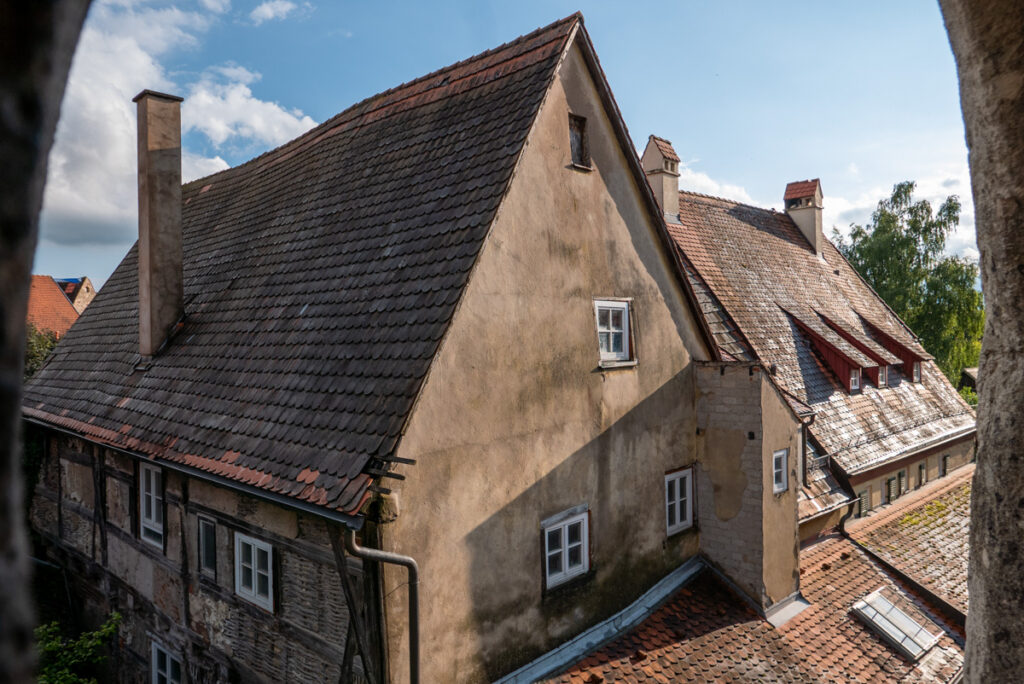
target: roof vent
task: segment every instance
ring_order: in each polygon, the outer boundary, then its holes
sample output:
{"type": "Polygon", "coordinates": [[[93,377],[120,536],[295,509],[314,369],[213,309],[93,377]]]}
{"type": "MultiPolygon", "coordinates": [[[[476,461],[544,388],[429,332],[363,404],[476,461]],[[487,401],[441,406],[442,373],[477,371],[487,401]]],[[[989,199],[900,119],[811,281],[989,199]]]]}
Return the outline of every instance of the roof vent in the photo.
{"type": "Polygon", "coordinates": [[[662,210],[673,222],[678,221],[679,207],[679,158],[668,140],[651,135],[641,158],[641,162],[657,201],[662,210]]]}
{"type": "Polygon", "coordinates": [[[816,255],[822,255],[825,241],[822,226],[822,201],[823,197],[819,178],[789,183],[786,187],[784,201],[786,211],[805,237],[816,255]]]}

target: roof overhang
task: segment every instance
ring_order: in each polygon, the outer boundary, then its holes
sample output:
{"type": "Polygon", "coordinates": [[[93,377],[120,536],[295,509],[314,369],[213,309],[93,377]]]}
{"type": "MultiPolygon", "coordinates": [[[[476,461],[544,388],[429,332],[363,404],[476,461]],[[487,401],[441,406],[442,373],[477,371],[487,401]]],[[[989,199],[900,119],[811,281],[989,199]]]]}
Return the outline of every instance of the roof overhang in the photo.
{"type": "Polygon", "coordinates": [[[976,426],[972,426],[953,430],[927,441],[891,455],[880,462],[871,463],[851,471],[848,475],[849,484],[853,486],[874,479],[901,467],[911,462],[935,453],[955,444],[974,438],[976,433],[976,426]]]}

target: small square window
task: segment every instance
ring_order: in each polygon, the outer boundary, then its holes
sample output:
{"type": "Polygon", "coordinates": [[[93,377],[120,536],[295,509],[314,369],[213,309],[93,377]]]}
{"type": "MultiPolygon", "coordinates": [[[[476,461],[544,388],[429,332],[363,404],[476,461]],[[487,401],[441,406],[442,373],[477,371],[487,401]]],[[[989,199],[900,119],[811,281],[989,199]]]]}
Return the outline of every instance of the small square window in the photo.
{"type": "Polygon", "coordinates": [[[852,369],[850,372],[850,391],[852,392],[860,389],[860,385],[861,373],[860,369],[852,369]]]}
{"type": "Polygon", "coordinates": [[[773,452],[773,489],[774,493],[778,493],[788,490],[788,448],[773,452]]]}
{"type": "Polygon", "coordinates": [[[688,469],[665,475],[666,513],[667,534],[670,535],[692,527],[692,470],[688,469]]]}
{"type": "Polygon", "coordinates": [[[184,684],[183,668],[180,660],[161,645],[153,641],[151,647],[151,684],[184,684]]]}
{"type": "Polygon", "coordinates": [[[542,526],[544,537],[545,558],[544,562],[546,585],[549,589],[572,578],[586,573],[589,569],[589,546],[588,513],[584,512],[565,517],[556,516],[553,523],[546,521],[542,526]]]}
{"type": "Polygon", "coordinates": [[[913,382],[921,382],[921,362],[913,362],[913,382]]]}
{"type": "Polygon", "coordinates": [[[595,300],[595,310],[600,356],[601,361],[629,361],[631,357],[629,324],[630,324],[629,301],[601,300],[595,300]]]}
{"type": "Polygon", "coordinates": [[[589,168],[591,164],[589,153],[589,147],[586,126],[586,118],[569,114],[569,121],[570,143],[572,163],[577,166],[589,168]]]}
{"type": "Polygon", "coordinates": [[[140,515],[140,535],[143,540],[162,549],[163,545],[164,517],[162,472],[160,468],[150,465],[140,463],[139,469],[140,515]]]}
{"type": "Polygon", "coordinates": [[[272,565],[273,553],[271,545],[248,536],[235,533],[235,592],[243,598],[268,610],[273,611],[273,569],[272,565]]]}
{"type": "Polygon", "coordinates": [[[199,570],[204,574],[214,577],[216,576],[216,526],[215,522],[207,518],[199,517],[198,522],[198,544],[199,570]]]}

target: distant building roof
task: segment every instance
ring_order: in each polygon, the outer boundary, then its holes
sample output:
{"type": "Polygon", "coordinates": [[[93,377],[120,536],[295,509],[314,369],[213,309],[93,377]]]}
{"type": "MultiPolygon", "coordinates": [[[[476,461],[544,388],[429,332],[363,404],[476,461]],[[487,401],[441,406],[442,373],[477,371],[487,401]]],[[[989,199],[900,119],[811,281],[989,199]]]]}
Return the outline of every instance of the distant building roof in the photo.
{"type": "Polygon", "coordinates": [[[866,517],[847,522],[846,528],[850,536],[891,565],[966,615],[968,607],[968,593],[967,589],[971,487],[976,465],[971,464],[953,471],[946,477],[934,481],[866,517]]]}
{"type": "Polygon", "coordinates": [[[63,337],[77,319],[79,315],[59,284],[49,275],[33,275],[31,281],[28,308],[27,321],[38,329],[52,331],[59,337],[63,337]]]}
{"type": "Polygon", "coordinates": [[[680,192],[679,224],[668,224],[701,310],[722,353],[741,360],[756,360],[775,370],[773,379],[792,400],[806,405],[817,414],[808,430],[842,472],[853,474],[881,466],[924,444],[965,436],[974,431],[974,414],[903,323],[870,288],[828,240],[819,258],[788,214],[694,193],[680,192]],[[880,339],[883,332],[915,358],[922,359],[922,383],[907,381],[912,370],[890,365],[888,386],[878,387],[863,377],[860,391],[851,394],[821,352],[825,348],[866,367],[899,362],[880,339]]]}
{"type": "Polygon", "coordinates": [[[949,682],[957,676],[963,665],[964,632],[947,621],[926,599],[888,574],[878,563],[848,539],[832,535],[802,550],[800,568],[802,596],[811,604],[777,629],[757,614],[710,570],[705,570],[636,628],[597,649],[564,672],[548,680],[568,684],[587,684],[599,682],[752,681],[821,682],[826,681],[915,682],[949,682]],[[940,634],[939,643],[914,663],[903,656],[851,612],[853,604],[878,588],[933,634],[940,634]]]}

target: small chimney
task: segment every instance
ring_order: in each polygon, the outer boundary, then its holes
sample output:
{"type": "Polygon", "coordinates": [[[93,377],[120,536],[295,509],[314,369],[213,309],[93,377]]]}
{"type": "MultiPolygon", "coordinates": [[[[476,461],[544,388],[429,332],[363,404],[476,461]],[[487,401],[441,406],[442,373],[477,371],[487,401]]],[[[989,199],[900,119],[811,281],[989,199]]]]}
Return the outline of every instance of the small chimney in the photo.
{"type": "Polygon", "coordinates": [[[825,242],[822,225],[822,200],[823,196],[819,179],[814,179],[789,183],[786,187],[784,198],[784,203],[786,211],[805,237],[816,255],[821,256],[825,242]]]}
{"type": "Polygon", "coordinates": [[[180,97],[144,90],[132,100],[137,103],[138,137],[139,238],[138,245],[139,293],[139,353],[144,358],[152,357],[161,347],[183,315],[181,152],[180,97]]]}
{"type": "Polygon", "coordinates": [[[679,207],[679,158],[668,140],[651,135],[641,159],[642,166],[659,205],[664,213],[673,221],[678,221],[679,207]]]}

